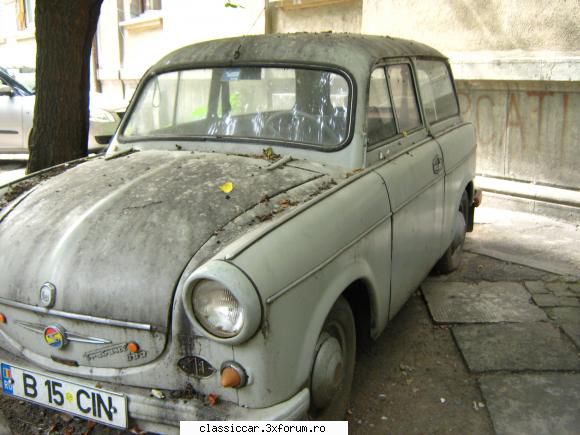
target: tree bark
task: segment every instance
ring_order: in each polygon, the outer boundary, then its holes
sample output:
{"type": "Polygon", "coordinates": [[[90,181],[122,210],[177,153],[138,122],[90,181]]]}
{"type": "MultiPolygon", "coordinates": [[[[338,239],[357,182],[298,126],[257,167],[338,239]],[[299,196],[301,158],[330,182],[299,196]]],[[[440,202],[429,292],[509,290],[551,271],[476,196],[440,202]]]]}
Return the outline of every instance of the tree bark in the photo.
{"type": "Polygon", "coordinates": [[[29,143],[30,151],[27,172],[31,173],[61,163],[86,156],[88,151],[90,68],[90,52],[103,0],[36,0],[35,20],[37,49],[36,64],[36,97],[32,132],[29,143]]]}

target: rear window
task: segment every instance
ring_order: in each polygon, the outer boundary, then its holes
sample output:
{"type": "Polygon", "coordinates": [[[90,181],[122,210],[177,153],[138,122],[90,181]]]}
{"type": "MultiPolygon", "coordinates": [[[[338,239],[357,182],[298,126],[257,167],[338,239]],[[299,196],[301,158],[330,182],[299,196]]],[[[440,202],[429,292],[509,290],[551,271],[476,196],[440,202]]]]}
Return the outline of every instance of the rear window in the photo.
{"type": "Polygon", "coordinates": [[[459,114],[459,110],[450,75],[447,65],[443,62],[434,60],[418,60],[416,63],[419,86],[427,120],[432,124],[459,114]]]}

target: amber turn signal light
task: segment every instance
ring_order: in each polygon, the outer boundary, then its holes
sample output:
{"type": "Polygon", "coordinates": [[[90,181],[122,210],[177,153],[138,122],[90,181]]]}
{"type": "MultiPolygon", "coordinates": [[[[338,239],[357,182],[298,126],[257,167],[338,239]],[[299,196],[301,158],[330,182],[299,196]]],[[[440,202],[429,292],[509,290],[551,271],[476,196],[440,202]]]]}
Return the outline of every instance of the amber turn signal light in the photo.
{"type": "Polygon", "coordinates": [[[221,372],[221,377],[220,381],[222,386],[228,388],[238,388],[241,384],[241,377],[239,373],[234,368],[230,367],[225,367],[221,372]]]}
{"type": "Polygon", "coordinates": [[[7,319],[5,315],[2,313],[0,313],[0,323],[3,324],[7,323],[7,319]]]}
{"type": "Polygon", "coordinates": [[[220,382],[223,387],[228,388],[239,388],[243,387],[247,384],[248,378],[244,369],[241,365],[233,361],[228,361],[221,364],[220,375],[220,382]]]}
{"type": "Polygon", "coordinates": [[[132,353],[137,353],[139,350],[139,345],[135,342],[129,342],[127,345],[127,350],[132,353]]]}

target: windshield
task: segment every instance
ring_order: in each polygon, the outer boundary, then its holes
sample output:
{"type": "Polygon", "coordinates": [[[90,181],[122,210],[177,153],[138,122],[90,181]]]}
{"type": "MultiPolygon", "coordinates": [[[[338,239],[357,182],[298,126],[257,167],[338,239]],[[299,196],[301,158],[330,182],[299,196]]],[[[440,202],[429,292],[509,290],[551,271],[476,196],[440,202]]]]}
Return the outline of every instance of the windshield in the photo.
{"type": "Polygon", "coordinates": [[[348,131],[349,87],[347,80],[341,75],[328,71],[294,68],[255,67],[186,70],[164,73],[149,79],[138,99],[122,133],[124,139],[133,140],[145,138],[182,138],[197,137],[258,139],[301,143],[333,148],[346,140],[348,131]]]}

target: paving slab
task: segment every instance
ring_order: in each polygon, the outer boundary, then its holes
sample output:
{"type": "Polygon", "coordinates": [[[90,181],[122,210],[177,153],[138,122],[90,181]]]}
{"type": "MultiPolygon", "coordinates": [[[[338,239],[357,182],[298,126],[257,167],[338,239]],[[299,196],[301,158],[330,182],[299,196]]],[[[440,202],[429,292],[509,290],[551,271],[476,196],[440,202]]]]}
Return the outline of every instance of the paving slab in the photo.
{"type": "Polygon", "coordinates": [[[475,231],[469,234],[465,244],[465,249],[472,252],[539,269],[562,275],[566,275],[580,279],[580,250],[577,242],[580,238],[580,225],[576,224],[559,222],[540,216],[482,206],[477,209],[475,215],[475,231]]]}
{"type": "Polygon", "coordinates": [[[550,291],[559,296],[567,296],[574,295],[573,289],[578,285],[576,283],[558,282],[551,282],[546,284],[546,288],[550,291]]]}
{"type": "Polygon", "coordinates": [[[470,370],[476,372],[498,371],[502,370],[515,371],[533,370],[542,371],[550,371],[580,370],[580,354],[568,337],[561,333],[558,327],[546,322],[529,323],[492,324],[478,325],[462,325],[453,327],[452,331],[459,348],[470,370]]]}
{"type": "Polygon", "coordinates": [[[554,307],[552,308],[546,308],[546,312],[550,319],[554,320],[560,323],[573,323],[580,324],[580,307],[554,307]]]}
{"type": "Polygon", "coordinates": [[[558,298],[559,304],[559,306],[566,307],[580,307],[580,297],[560,297],[558,298]]]}
{"type": "Polygon", "coordinates": [[[427,280],[421,286],[431,314],[435,322],[444,323],[484,323],[507,322],[533,322],[547,320],[545,313],[530,301],[530,295],[521,284],[513,282],[485,282],[475,283],[453,282],[442,282],[427,280]]]}
{"type": "Polygon", "coordinates": [[[549,294],[549,292],[547,288],[546,289],[546,284],[542,281],[525,281],[524,284],[530,293],[535,294],[549,294]]]}
{"type": "Polygon", "coordinates": [[[524,434],[545,435],[578,435],[580,428],[580,413],[577,408],[580,401],[580,374],[550,373],[545,374],[495,375],[485,375],[480,380],[481,388],[497,435],[520,435],[524,434]]]}
{"type": "Polygon", "coordinates": [[[563,323],[565,324],[561,325],[563,330],[576,345],[580,351],[580,324],[567,323],[563,323]]]}
{"type": "Polygon", "coordinates": [[[540,307],[555,307],[560,305],[559,302],[559,298],[551,294],[534,294],[533,297],[534,302],[540,307]]]}

